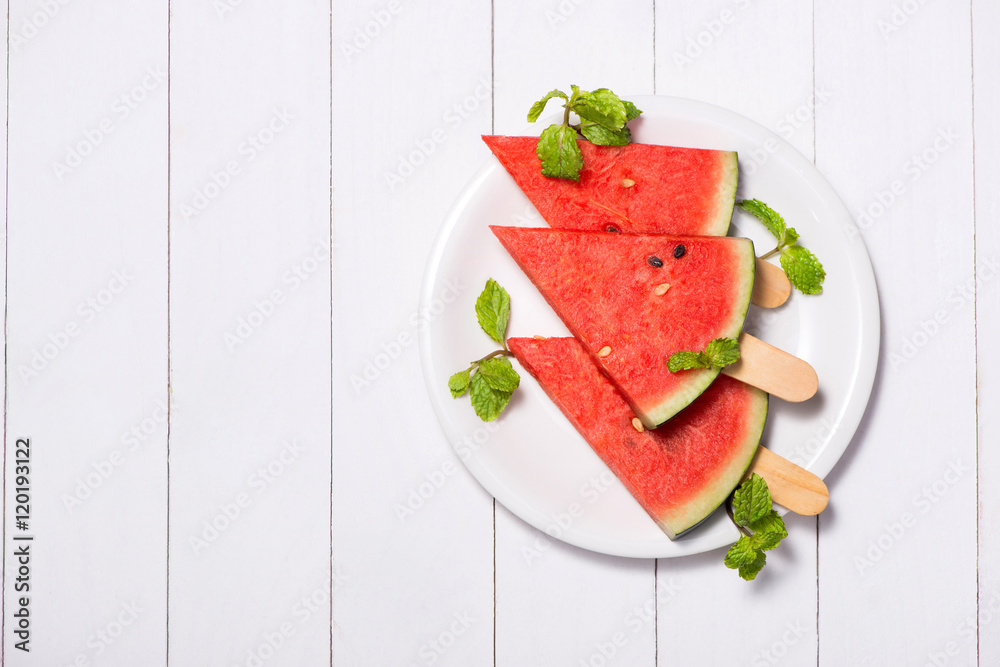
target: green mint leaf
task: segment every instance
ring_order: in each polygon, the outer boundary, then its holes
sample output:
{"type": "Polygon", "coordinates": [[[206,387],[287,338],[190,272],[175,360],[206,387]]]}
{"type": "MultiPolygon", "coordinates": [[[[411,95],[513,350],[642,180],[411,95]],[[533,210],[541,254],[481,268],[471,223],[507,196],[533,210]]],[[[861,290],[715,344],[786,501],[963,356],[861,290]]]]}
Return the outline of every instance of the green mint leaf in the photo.
{"type": "Polygon", "coordinates": [[[750,200],[740,200],[736,205],[743,210],[751,214],[759,220],[776,239],[781,245],[785,237],[786,228],[786,224],[782,217],[775,211],[759,200],[752,199],[750,200]]]}
{"type": "Polygon", "coordinates": [[[805,294],[819,294],[822,290],[822,285],[826,275],[823,266],[813,253],[801,246],[796,245],[783,248],[780,260],[780,264],[793,287],[805,294]]]}
{"type": "Polygon", "coordinates": [[[761,551],[766,551],[771,550],[778,546],[778,545],[782,539],[779,534],[770,532],[760,532],[758,533],[754,533],[751,539],[754,547],[761,551]]]}
{"type": "Polygon", "coordinates": [[[465,394],[470,384],[470,369],[466,369],[466,370],[455,373],[448,379],[448,386],[451,392],[453,398],[457,398],[465,394]]]}
{"type": "Polygon", "coordinates": [[[538,142],[536,150],[542,165],[541,173],[545,176],[556,178],[565,178],[580,181],[579,173],[583,166],[583,158],[577,142],[577,131],[567,125],[553,124],[542,132],[538,142]]]}
{"type": "Polygon", "coordinates": [[[493,357],[479,363],[477,375],[481,375],[492,389],[500,392],[511,393],[519,386],[519,375],[513,368],[509,360],[504,357],[493,357]]]}
{"type": "Polygon", "coordinates": [[[474,305],[479,323],[484,332],[493,340],[503,345],[506,332],[510,309],[510,299],[508,293],[495,281],[491,277],[474,305]]]}
{"type": "Polygon", "coordinates": [[[571,108],[581,119],[595,123],[614,131],[622,129],[628,119],[628,113],[624,104],[618,96],[608,89],[603,88],[588,92],[574,88],[575,92],[579,91],[579,96],[571,108]]]}
{"type": "Polygon", "coordinates": [[[746,526],[761,519],[773,508],[770,494],[765,480],[754,472],[750,477],[741,484],[739,488],[735,491],[732,503],[734,520],[738,525],[746,526]]]}
{"type": "Polygon", "coordinates": [[[616,131],[607,128],[596,124],[583,124],[580,129],[580,133],[592,143],[596,145],[613,146],[623,146],[629,144],[631,140],[631,133],[628,127],[624,127],[616,131]]]}
{"type": "Polygon", "coordinates": [[[724,560],[724,564],[731,569],[738,569],[740,577],[746,580],[753,580],[765,564],[766,558],[764,554],[754,543],[752,538],[744,535],[740,537],[738,541],[731,546],[724,560]]]}
{"type": "Polygon", "coordinates": [[[787,536],[787,531],[783,520],[776,510],[772,509],[757,521],[751,522],[748,527],[754,531],[755,536],[773,536],[775,547],[779,541],[787,536]]]}
{"type": "Polygon", "coordinates": [[[672,354],[668,360],[668,369],[672,372],[700,368],[722,368],[738,361],[740,357],[738,340],[731,338],[719,338],[712,341],[708,344],[703,352],[689,351],[683,351],[672,354]]]}
{"type": "Polygon", "coordinates": [[[671,355],[668,360],[668,370],[673,373],[685,370],[709,367],[709,361],[703,353],[691,351],[681,351],[671,355]]]}
{"type": "Polygon", "coordinates": [[[788,227],[785,231],[784,238],[780,245],[783,246],[790,246],[796,243],[799,239],[799,235],[794,228],[788,227]]]}
{"type": "Polygon", "coordinates": [[[734,569],[746,562],[752,561],[755,557],[755,549],[749,536],[741,535],[739,539],[730,547],[725,557],[724,562],[727,567],[734,569]]]}
{"type": "Polygon", "coordinates": [[[622,100],[623,105],[625,106],[626,114],[626,122],[627,122],[639,117],[642,113],[642,111],[636,107],[633,103],[626,100],[622,100]]]}
{"type": "Polygon", "coordinates": [[[711,341],[705,348],[704,353],[707,358],[710,365],[716,368],[723,368],[740,360],[739,341],[733,338],[719,338],[711,341]]]}
{"type": "Polygon", "coordinates": [[[569,97],[564,93],[558,89],[554,89],[548,93],[542,98],[533,104],[529,111],[527,118],[528,122],[536,122],[550,99],[557,97],[568,101],[569,97]]]}
{"type": "Polygon", "coordinates": [[[478,372],[471,377],[470,388],[471,403],[477,415],[484,421],[493,421],[497,419],[509,402],[512,393],[499,391],[490,386],[489,382],[478,372]]]}

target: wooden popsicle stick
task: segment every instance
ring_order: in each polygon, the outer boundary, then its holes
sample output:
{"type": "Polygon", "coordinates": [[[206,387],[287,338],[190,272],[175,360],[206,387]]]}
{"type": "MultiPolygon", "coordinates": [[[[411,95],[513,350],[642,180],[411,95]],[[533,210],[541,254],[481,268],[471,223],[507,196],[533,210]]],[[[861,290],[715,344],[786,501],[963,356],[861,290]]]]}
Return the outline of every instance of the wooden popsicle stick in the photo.
{"type": "Polygon", "coordinates": [[[756,473],[766,481],[773,501],[800,515],[809,516],[817,515],[825,509],[829,500],[829,493],[824,481],[814,474],[761,446],[752,462],[747,474],[756,473]]]}
{"type": "Polygon", "coordinates": [[[746,333],[740,335],[740,361],[724,368],[722,372],[734,378],[756,387],[789,402],[800,402],[811,398],[818,389],[818,378],[816,372],[807,362],[762,341],[746,333]]]}
{"type": "Polygon", "coordinates": [[[779,267],[757,257],[756,264],[756,272],[754,286],[751,300],[754,305],[765,308],[772,308],[782,305],[789,297],[791,290],[791,285],[784,271],[779,267]]]}

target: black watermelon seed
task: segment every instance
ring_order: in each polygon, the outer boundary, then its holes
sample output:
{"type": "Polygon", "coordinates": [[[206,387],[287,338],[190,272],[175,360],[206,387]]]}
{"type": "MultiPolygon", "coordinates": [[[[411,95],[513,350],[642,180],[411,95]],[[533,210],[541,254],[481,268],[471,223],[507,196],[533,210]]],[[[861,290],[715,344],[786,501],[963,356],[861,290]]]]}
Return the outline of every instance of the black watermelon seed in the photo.
{"type": "Polygon", "coordinates": [[[608,232],[615,233],[619,233],[620,231],[618,228],[612,225],[608,225],[606,228],[607,233],[608,232]]]}
{"type": "Polygon", "coordinates": [[[655,256],[651,256],[646,260],[650,265],[654,267],[659,268],[663,266],[663,261],[659,257],[655,256]]]}
{"type": "Polygon", "coordinates": [[[686,249],[684,245],[677,245],[673,252],[673,256],[678,259],[684,256],[686,249]]]}

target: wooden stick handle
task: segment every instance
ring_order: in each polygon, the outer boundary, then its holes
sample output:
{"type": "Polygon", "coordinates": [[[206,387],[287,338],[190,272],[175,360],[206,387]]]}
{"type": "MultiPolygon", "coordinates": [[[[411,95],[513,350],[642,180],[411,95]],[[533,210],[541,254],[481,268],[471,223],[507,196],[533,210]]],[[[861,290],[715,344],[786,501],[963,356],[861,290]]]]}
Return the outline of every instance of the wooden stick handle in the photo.
{"type": "Polygon", "coordinates": [[[792,355],[766,343],[744,332],[740,337],[740,361],[724,368],[722,372],[734,378],[761,389],[788,402],[800,402],[811,398],[818,391],[818,378],[814,369],[806,362],[792,355]]]}
{"type": "Polygon", "coordinates": [[[761,446],[748,471],[747,476],[751,473],[756,473],[766,481],[773,501],[798,514],[808,516],[817,515],[825,509],[829,500],[829,492],[824,482],[814,474],[761,446]]]}
{"type": "Polygon", "coordinates": [[[784,271],[779,267],[757,257],[756,264],[756,270],[754,286],[751,300],[754,305],[765,308],[774,308],[783,304],[789,297],[791,290],[791,285],[784,271]]]}

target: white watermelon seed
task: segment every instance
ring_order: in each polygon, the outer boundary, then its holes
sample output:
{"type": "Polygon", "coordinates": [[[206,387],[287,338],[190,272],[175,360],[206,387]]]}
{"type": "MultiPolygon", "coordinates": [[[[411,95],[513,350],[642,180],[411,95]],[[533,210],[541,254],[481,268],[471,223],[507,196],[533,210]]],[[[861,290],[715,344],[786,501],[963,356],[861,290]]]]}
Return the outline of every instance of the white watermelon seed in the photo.
{"type": "Polygon", "coordinates": [[[644,430],[643,424],[639,418],[636,417],[632,419],[632,424],[635,429],[639,432],[643,432],[644,430]]]}
{"type": "Polygon", "coordinates": [[[663,283],[656,286],[653,293],[657,296],[661,296],[665,294],[670,288],[670,283],[663,283]]]}
{"type": "Polygon", "coordinates": [[[601,358],[607,357],[612,351],[610,346],[603,346],[598,352],[598,356],[601,358]]]}
{"type": "Polygon", "coordinates": [[[631,179],[626,178],[621,181],[622,186],[626,188],[630,188],[634,186],[635,185],[635,181],[631,179]]]}

